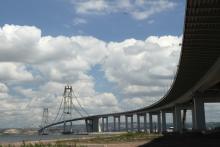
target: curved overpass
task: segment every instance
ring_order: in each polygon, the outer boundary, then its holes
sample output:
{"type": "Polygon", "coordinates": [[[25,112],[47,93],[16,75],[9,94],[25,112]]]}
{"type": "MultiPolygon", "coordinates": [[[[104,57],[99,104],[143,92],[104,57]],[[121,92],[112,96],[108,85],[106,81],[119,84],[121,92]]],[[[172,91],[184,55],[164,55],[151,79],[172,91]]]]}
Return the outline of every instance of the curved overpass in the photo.
{"type": "MultiPolygon", "coordinates": [[[[205,108],[200,108],[200,105],[204,105],[205,100],[212,101],[214,96],[214,101],[220,101],[220,98],[215,98],[219,96],[220,84],[220,57],[219,59],[220,53],[220,1],[216,0],[187,0],[185,15],[183,38],[181,52],[178,69],[176,74],[175,79],[170,89],[165,96],[155,103],[149,106],[135,110],[128,111],[124,112],[104,114],[100,115],[96,115],[68,120],[66,122],[69,122],[79,120],[84,120],[112,116],[129,115],[145,113],[149,113],[160,112],[167,109],[172,110],[176,115],[175,119],[180,118],[181,113],[177,113],[181,109],[174,109],[180,105],[193,105],[193,109],[195,112],[195,121],[201,117],[202,121],[204,119],[200,111],[205,108]]],[[[56,125],[65,123],[62,121],[44,127],[40,130],[56,125]]],[[[198,121],[197,124],[197,129],[204,129],[204,124],[201,125],[198,121]]],[[[178,120],[176,123],[178,124],[178,120]]]]}

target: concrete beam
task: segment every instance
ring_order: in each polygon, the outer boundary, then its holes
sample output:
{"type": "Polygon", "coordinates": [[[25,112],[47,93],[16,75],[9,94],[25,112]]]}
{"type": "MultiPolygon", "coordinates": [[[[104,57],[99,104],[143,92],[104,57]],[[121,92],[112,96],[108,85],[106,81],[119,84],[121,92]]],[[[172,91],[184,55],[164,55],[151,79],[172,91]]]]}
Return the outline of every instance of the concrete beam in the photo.
{"type": "Polygon", "coordinates": [[[220,95],[218,96],[208,97],[204,98],[204,102],[207,103],[220,103],[220,95]]]}

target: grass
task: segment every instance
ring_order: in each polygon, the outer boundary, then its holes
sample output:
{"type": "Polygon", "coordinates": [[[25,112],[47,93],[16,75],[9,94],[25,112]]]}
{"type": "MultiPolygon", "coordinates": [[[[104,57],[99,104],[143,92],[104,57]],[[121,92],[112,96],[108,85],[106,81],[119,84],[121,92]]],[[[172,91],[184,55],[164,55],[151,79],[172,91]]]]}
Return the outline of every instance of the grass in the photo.
{"type": "Polygon", "coordinates": [[[27,143],[29,144],[15,145],[10,144],[6,145],[0,145],[0,147],[88,147],[86,145],[82,145],[78,144],[74,143],[76,144],[61,144],[57,143],[53,144],[48,143],[44,144],[46,143],[37,143],[31,144],[33,143],[27,143]]]}
{"type": "Polygon", "coordinates": [[[149,141],[156,138],[160,137],[160,135],[156,134],[137,133],[129,132],[131,133],[117,134],[118,135],[114,134],[108,136],[102,135],[98,135],[94,137],[85,139],[78,139],[66,140],[62,140],[56,141],[52,143],[27,143],[24,141],[19,145],[14,145],[10,144],[6,145],[0,145],[0,147],[19,147],[17,146],[24,147],[87,147],[87,145],[81,145],[84,144],[101,144],[116,143],[120,143],[137,141],[146,140],[144,141],[149,141]]]}
{"type": "Polygon", "coordinates": [[[79,143],[98,143],[102,144],[103,143],[113,143],[124,142],[128,142],[144,140],[151,140],[159,137],[161,135],[155,134],[138,133],[129,132],[131,133],[126,133],[118,135],[113,135],[107,136],[97,135],[96,137],[88,139],[81,139],[65,140],[58,141],[55,143],[70,143],[74,142],[79,143]]]}

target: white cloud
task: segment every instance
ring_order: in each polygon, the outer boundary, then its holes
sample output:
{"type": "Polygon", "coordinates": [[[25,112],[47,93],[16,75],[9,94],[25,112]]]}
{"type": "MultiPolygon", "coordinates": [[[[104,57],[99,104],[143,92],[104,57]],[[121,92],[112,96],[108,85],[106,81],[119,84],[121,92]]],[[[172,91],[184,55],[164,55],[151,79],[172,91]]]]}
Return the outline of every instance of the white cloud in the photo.
{"type": "Polygon", "coordinates": [[[133,17],[139,20],[147,19],[151,16],[158,13],[169,10],[175,7],[176,5],[177,4],[173,1],[167,0],[159,0],[157,1],[153,0],[155,1],[151,0],[153,1],[148,1],[138,0],[140,1],[136,1],[136,6],[140,8],[141,9],[135,9],[131,14],[133,17]]]}
{"type": "Polygon", "coordinates": [[[7,93],[9,89],[8,88],[4,83],[0,83],[0,93],[7,93]]]}
{"type": "Polygon", "coordinates": [[[137,93],[138,95],[143,94],[154,95],[159,98],[164,94],[162,89],[168,85],[173,78],[176,67],[178,60],[180,48],[179,44],[183,37],[167,36],[158,37],[152,36],[143,41],[132,39],[128,39],[122,42],[110,42],[107,47],[109,52],[102,67],[108,80],[117,83],[122,90],[126,94],[133,94],[137,93]]]}
{"type": "Polygon", "coordinates": [[[108,6],[106,2],[107,1],[101,0],[94,0],[96,1],[92,0],[94,1],[87,0],[89,1],[74,2],[73,0],[74,5],[75,3],[77,7],[77,10],[76,8],[77,13],[89,13],[91,12],[96,13],[101,12],[106,9],[108,8],[108,6]]]}
{"type": "Polygon", "coordinates": [[[152,0],[134,0],[136,1],[128,0],[82,0],[80,1],[72,1],[74,8],[78,14],[90,14],[88,15],[95,14],[100,14],[119,13],[126,13],[130,15],[134,18],[138,20],[148,19],[151,16],[158,13],[169,10],[175,7],[176,5],[175,1],[169,0],[156,0],[158,1],[152,0]]]}
{"type": "MultiPolygon", "coordinates": [[[[61,36],[54,37],[50,36],[42,36],[40,29],[33,26],[4,25],[0,30],[0,97],[1,101],[0,116],[9,116],[0,120],[1,126],[6,127],[22,126],[27,127],[33,124],[40,124],[42,111],[42,107],[48,107],[50,114],[50,121],[54,118],[62,98],[63,90],[65,84],[71,84],[82,106],[91,114],[114,112],[139,108],[151,104],[159,99],[166,91],[174,75],[178,61],[182,36],[150,36],[143,40],[138,40],[133,38],[118,42],[106,42],[91,36],[71,36],[73,37],[61,36]],[[109,92],[97,92],[95,86],[95,78],[90,75],[89,71],[98,63],[101,67],[107,80],[116,84],[120,98],[109,92]]],[[[126,0],[123,5],[130,7],[126,0]]],[[[212,121],[215,116],[213,115],[209,117],[212,121]]],[[[73,103],[77,105],[76,99],[73,103]]],[[[75,117],[80,115],[74,113],[75,117]]],[[[209,106],[208,112],[211,111],[209,106]]],[[[140,3],[146,1],[138,1],[140,3]]]]}
{"type": "Polygon", "coordinates": [[[31,72],[27,71],[27,70],[24,64],[18,63],[2,62],[0,64],[0,80],[3,81],[7,81],[5,82],[12,81],[30,81],[34,79],[34,78],[31,72]]]}
{"type": "Polygon", "coordinates": [[[120,103],[122,108],[126,109],[124,110],[129,110],[131,108],[132,109],[136,109],[140,107],[141,105],[142,107],[144,102],[143,99],[138,97],[133,97],[135,98],[129,98],[123,99],[120,103]]]}
{"type": "Polygon", "coordinates": [[[73,25],[77,25],[86,24],[87,22],[85,19],[81,18],[75,18],[73,21],[73,25]]]}
{"type": "MultiPolygon", "coordinates": [[[[6,121],[10,122],[16,118],[20,117],[18,125],[22,124],[27,126],[35,122],[39,124],[43,107],[49,107],[50,119],[54,118],[58,107],[62,97],[64,85],[68,84],[72,85],[74,90],[79,97],[80,102],[90,114],[121,111],[148,105],[160,98],[163,93],[165,86],[169,83],[173,76],[173,72],[177,63],[180,49],[179,44],[181,41],[181,37],[173,36],[153,36],[146,38],[146,40],[127,39],[121,42],[106,42],[91,36],[71,36],[73,37],[61,36],[54,37],[50,36],[42,36],[39,28],[27,26],[5,25],[0,28],[0,78],[1,82],[0,87],[1,109],[2,115],[7,114],[11,116],[0,123],[7,125],[6,121]],[[118,92],[122,97],[118,98],[113,93],[107,92],[97,92],[95,87],[96,79],[90,75],[90,70],[98,63],[105,74],[105,78],[110,82],[114,82],[119,89],[118,92]],[[27,120],[26,117],[32,117],[32,119],[22,123],[22,120],[27,120]],[[30,116],[29,111],[33,112],[34,116],[30,116]]],[[[74,104],[78,104],[74,99],[74,104]]],[[[77,116],[76,112],[74,115],[77,116]]]]}
{"type": "Polygon", "coordinates": [[[32,49],[35,48],[39,40],[41,35],[41,31],[35,27],[33,26],[25,26],[11,25],[7,25],[7,24],[0,28],[0,38],[1,42],[0,47],[0,61],[5,61],[3,62],[10,60],[10,62],[13,58],[13,61],[23,61],[28,62],[32,61],[32,58],[35,58],[36,53],[35,50],[32,49]]]}

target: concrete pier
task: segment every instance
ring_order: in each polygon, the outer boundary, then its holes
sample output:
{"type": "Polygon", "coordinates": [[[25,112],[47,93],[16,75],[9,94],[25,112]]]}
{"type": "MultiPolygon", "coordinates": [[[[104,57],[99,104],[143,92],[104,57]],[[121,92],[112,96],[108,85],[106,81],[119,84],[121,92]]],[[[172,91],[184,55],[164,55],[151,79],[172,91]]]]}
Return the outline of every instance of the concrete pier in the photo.
{"type": "Polygon", "coordinates": [[[137,114],[137,131],[140,132],[141,131],[140,128],[140,116],[141,115],[137,114]]]}
{"type": "Polygon", "coordinates": [[[131,132],[133,132],[133,127],[134,129],[133,122],[133,115],[129,116],[131,117],[131,132]]]}
{"type": "Polygon", "coordinates": [[[108,126],[108,117],[102,117],[102,131],[104,132],[108,132],[109,131],[108,126]]]}
{"type": "Polygon", "coordinates": [[[140,132],[143,128],[144,132],[147,132],[147,126],[146,113],[138,113],[137,116],[137,131],[140,132]],[[143,127],[141,127],[141,121],[140,120],[142,116],[143,118],[143,127]]]}
{"type": "Polygon", "coordinates": [[[116,131],[120,131],[120,116],[113,116],[113,130],[116,131]]]}
{"type": "Polygon", "coordinates": [[[181,132],[182,131],[181,116],[181,109],[177,104],[174,108],[174,123],[175,121],[174,125],[175,123],[174,127],[174,131],[177,132],[181,132]]]}
{"type": "Polygon", "coordinates": [[[200,131],[201,131],[206,129],[205,118],[204,103],[203,99],[198,97],[194,97],[193,102],[194,106],[193,104],[194,107],[193,108],[194,116],[193,114],[194,120],[193,120],[194,122],[194,129],[200,131]]]}
{"type": "Polygon", "coordinates": [[[127,115],[125,115],[125,123],[126,131],[132,131],[133,131],[133,126],[134,128],[133,123],[133,115],[131,114],[127,115]],[[129,130],[128,123],[128,118],[130,118],[130,130],[129,130]]]}
{"type": "Polygon", "coordinates": [[[128,116],[125,115],[125,126],[127,133],[128,131],[128,116]]]}
{"type": "Polygon", "coordinates": [[[158,112],[157,117],[157,125],[158,133],[161,133],[161,116],[160,112],[158,112]]]}
{"type": "Polygon", "coordinates": [[[89,118],[85,119],[86,127],[87,132],[99,132],[99,118],[97,117],[92,117],[94,118],[89,118]]]}
{"type": "Polygon", "coordinates": [[[153,133],[153,126],[152,117],[152,113],[149,113],[149,123],[150,127],[149,125],[150,131],[150,133],[153,133]]]}
{"type": "Polygon", "coordinates": [[[161,125],[162,129],[162,133],[163,133],[167,132],[166,121],[166,112],[162,110],[161,112],[161,116],[162,120],[161,119],[162,123],[162,127],[161,125]]]}

